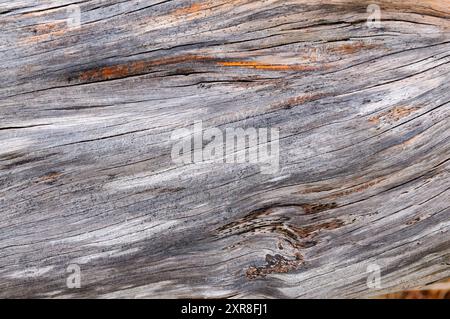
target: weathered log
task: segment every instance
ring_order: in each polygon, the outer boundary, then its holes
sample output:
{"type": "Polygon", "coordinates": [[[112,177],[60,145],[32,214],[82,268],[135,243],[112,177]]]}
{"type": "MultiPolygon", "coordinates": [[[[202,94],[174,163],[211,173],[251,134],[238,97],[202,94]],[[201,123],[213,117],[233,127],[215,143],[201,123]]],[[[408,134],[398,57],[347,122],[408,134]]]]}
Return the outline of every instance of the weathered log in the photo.
{"type": "Polygon", "coordinates": [[[366,297],[433,282],[450,276],[449,204],[450,130],[450,4],[448,0],[373,1],[381,10],[381,22],[371,19],[371,1],[332,0],[260,1],[128,1],[16,0],[0,2],[0,85],[0,297],[136,297],[141,298],[164,297],[366,297]],[[276,128],[279,133],[279,171],[267,175],[255,163],[204,163],[180,164],[172,161],[173,132],[201,120],[204,128],[276,128]],[[74,288],[66,283],[76,265],[81,269],[81,288],[74,288]],[[368,275],[379,266],[382,287],[367,286],[368,275]]]}

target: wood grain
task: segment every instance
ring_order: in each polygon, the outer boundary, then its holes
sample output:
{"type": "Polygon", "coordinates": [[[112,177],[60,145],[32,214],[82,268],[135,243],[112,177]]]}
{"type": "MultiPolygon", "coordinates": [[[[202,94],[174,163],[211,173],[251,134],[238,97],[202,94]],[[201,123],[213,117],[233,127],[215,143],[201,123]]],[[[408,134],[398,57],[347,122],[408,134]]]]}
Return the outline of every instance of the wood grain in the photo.
{"type": "Polygon", "coordinates": [[[450,2],[446,0],[394,1],[305,0],[222,1],[16,0],[0,2],[0,244],[0,297],[80,298],[241,297],[271,298],[368,297],[430,283],[450,276],[450,161],[450,2]],[[191,127],[195,120],[202,120],[204,127],[278,127],[280,134],[280,172],[273,175],[262,174],[253,164],[209,164],[175,165],[171,159],[171,134],[176,128],[191,127]],[[366,268],[372,263],[382,267],[381,290],[368,289],[366,268]],[[67,266],[71,264],[81,265],[81,289],[66,288],[67,266]],[[373,2],[381,6],[381,28],[369,28],[367,6],[373,2]],[[73,3],[81,8],[81,26],[68,28],[67,9],[73,3]]]}

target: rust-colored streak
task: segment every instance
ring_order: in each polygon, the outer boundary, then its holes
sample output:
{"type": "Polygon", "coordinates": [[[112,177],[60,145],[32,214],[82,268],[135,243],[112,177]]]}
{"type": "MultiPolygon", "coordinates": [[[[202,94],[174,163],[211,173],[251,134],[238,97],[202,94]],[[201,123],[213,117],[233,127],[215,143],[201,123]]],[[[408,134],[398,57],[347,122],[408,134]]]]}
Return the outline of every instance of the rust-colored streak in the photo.
{"type": "Polygon", "coordinates": [[[40,180],[43,182],[48,183],[52,183],[56,181],[62,174],[59,172],[50,172],[40,177],[40,180]]]}
{"type": "Polygon", "coordinates": [[[206,8],[206,7],[204,4],[200,3],[193,3],[193,4],[187,7],[180,8],[175,10],[173,13],[174,16],[183,16],[191,14],[194,14],[199,12],[206,8]]]}
{"type": "Polygon", "coordinates": [[[420,137],[419,135],[416,135],[408,139],[404,142],[401,144],[403,148],[409,147],[413,145],[415,143],[419,141],[420,137]]]}
{"type": "Polygon", "coordinates": [[[359,42],[352,43],[348,43],[337,46],[333,48],[329,48],[328,51],[332,53],[345,55],[348,54],[352,54],[357,53],[363,50],[368,50],[373,49],[379,47],[379,45],[375,44],[368,44],[361,41],[357,41],[359,42]]]}
{"type": "Polygon", "coordinates": [[[296,253],[295,259],[291,260],[284,257],[278,254],[273,256],[269,254],[266,255],[266,265],[258,267],[252,266],[249,267],[246,272],[246,277],[251,280],[266,276],[273,273],[288,273],[292,271],[296,270],[300,267],[303,262],[303,258],[300,253],[296,253]]]}
{"type": "Polygon", "coordinates": [[[81,73],[78,77],[80,81],[94,81],[107,80],[121,78],[126,77],[131,75],[135,75],[145,73],[147,64],[143,63],[134,62],[127,65],[125,64],[105,67],[98,69],[89,70],[81,73]]]}
{"type": "Polygon", "coordinates": [[[380,299],[450,299],[450,277],[440,282],[434,283],[430,285],[409,290],[391,293],[375,297],[375,298],[380,299]]]}
{"type": "Polygon", "coordinates": [[[109,79],[114,78],[127,76],[128,74],[133,72],[133,70],[137,71],[138,72],[140,70],[133,65],[129,67],[125,65],[118,65],[120,66],[109,67],[103,68],[101,71],[101,78],[104,79],[109,79]]]}
{"type": "Polygon", "coordinates": [[[187,55],[181,56],[161,59],[153,60],[147,60],[137,61],[126,64],[121,64],[94,69],[81,72],[76,78],[81,81],[85,82],[107,80],[123,78],[125,77],[144,74],[151,70],[151,68],[157,66],[200,61],[207,61],[213,59],[207,56],[187,55]]]}
{"type": "Polygon", "coordinates": [[[275,64],[266,64],[253,61],[219,61],[218,64],[225,67],[233,67],[248,68],[264,70],[273,71],[316,71],[320,69],[319,67],[310,65],[297,65],[275,64]]]}
{"type": "Polygon", "coordinates": [[[64,21],[59,21],[55,22],[50,22],[43,24],[39,24],[30,29],[30,31],[33,35],[25,38],[20,41],[20,44],[24,44],[24,45],[36,43],[50,40],[64,35],[67,33],[66,22],[64,21]]]}
{"type": "MultiPolygon", "coordinates": [[[[87,70],[80,73],[75,77],[80,81],[84,82],[108,80],[122,78],[130,76],[144,74],[151,70],[151,68],[158,66],[194,62],[209,62],[217,59],[213,57],[197,55],[185,55],[173,57],[151,60],[142,60],[124,64],[120,64],[87,70]]],[[[216,62],[220,65],[230,67],[234,66],[251,68],[274,71],[308,71],[317,70],[317,67],[300,65],[276,65],[262,64],[255,62],[216,62]]],[[[303,103],[309,100],[313,100],[321,97],[323,95],[317,94],[307,95],[293,98],[285,102],[286,106],[303,103]]]]}
{"type": "Polygon", "coordinates": [[[57,22],[51,22],[53,23],[48,22],[50,23],[41,24],[34,26],[33,31],[34,34],[39,35],[46,34],[64,29],[65,23],[57,22]]]}
{"type": "Polygon", "coordinates": [[[417,107],[409,107],[399,106],[390,110],[369,118],[369,122],[373,124],[379,124],[380,122],[384,122],[391,123],[396,122],[405,117],[409,115],[413,112],[421,108],[417,107]]]}

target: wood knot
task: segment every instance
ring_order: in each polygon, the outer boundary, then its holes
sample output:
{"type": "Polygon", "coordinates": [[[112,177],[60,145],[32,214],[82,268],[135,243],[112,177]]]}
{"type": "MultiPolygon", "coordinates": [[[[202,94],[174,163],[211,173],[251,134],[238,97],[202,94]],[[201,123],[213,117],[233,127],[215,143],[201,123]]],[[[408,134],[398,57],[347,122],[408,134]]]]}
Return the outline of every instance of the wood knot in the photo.
{"type": "Polygon", "coordinates": [[[251,280],[256,279],[260,277],[264,277],[269,274],[274,273],[287,273],[296,270],[300,267],[303,262],[303,256],[299,253],[295,253],[295,259],[291,260],[284,257],[278,254],[274,255],[267,254],[265,259],[266,261],[266,265],[258,267],[252,266],[247,269],[246,273],[246,277],[251,280]]]}

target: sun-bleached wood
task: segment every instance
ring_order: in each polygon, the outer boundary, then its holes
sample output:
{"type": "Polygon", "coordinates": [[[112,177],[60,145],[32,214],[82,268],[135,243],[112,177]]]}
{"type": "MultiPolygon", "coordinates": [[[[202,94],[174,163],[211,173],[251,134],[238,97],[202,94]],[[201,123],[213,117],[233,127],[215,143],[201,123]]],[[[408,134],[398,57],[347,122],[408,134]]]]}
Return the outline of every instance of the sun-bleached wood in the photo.
{"type": "Polygon", "coordinates": [[[450,175],[450,4],[448,0],[364,1],[335,0],[231,1],[84,1],[17,0],[0,2],[0,265],[0,297],[88,298],[265,297],[275,298],[366,297],[433,282],[450,276],[450,175]],[[190,126],[199,119],[205,127],[278,127],[280,134],[280,172],[272,175],[262,174],[256,164],[224,164],[176,165],[171,161],[172,131],[190,126]],[[374,264],[381,266],[381,290],[367,288],[367,266],[374,264]],[[69,289],[66,285],[69,264],[81,265],[81,289],[69,289]],[[381,6],[381,27],[369,28],[367,6],[372,3],[381,6]],[[79,28],[68,24],[68,7],[78,3],[82,17],[79,28]]]}

